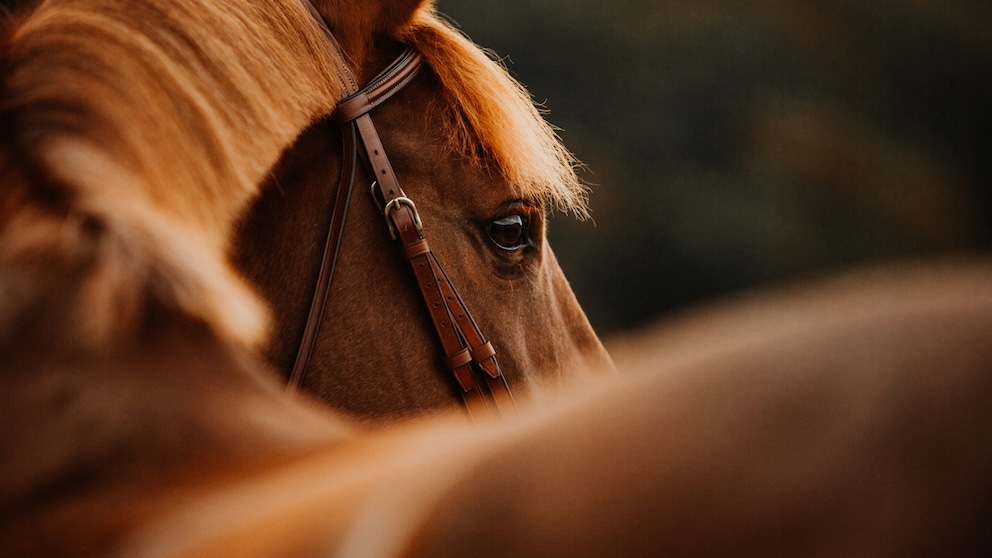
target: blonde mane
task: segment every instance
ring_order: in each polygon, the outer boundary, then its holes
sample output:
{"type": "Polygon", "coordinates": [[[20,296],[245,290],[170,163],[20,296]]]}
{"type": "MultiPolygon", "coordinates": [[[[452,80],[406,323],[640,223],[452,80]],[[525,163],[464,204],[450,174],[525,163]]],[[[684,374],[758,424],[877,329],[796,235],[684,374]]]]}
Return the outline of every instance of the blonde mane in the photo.
{"type": "Polygon", "coordinates": [[[334,73],[336,61],[304,6],[297,0],[280,0],[269,3],[154,0],[115,2],[96,0],[46,0],[16,26],[7,40],[0,112],[5,137],[0,138],[4,176],[29,175],[24,194],[0,193],[0,259],[0,265],[13,270],[33,254],[54,253],[95,262],[78,300],[65,320],[78,322],[79,342],[98,343],[134,326],[131,319],[151,284],[155,296],[212,325],[224,337],[252,345],[265,334],[265,310],[225,260],[233,226],[284,149],[315,119],[330,112],[342,93],[334,73]],[[52,217],[47,234],[29,234],[41,221],[17,219],[31,211],[52,217]],[[40,195],[38,189],[43,185],[55,195],[40,195]]]}
{"type": "Polygon", "coordinates": [[[527,90],[512,78],[505,68],[438,16],[430,4],[417,12],[407,28],[397,38],[419,50],[438,77],[445,91],[450,97],[448,122],[455,147],[461,155],[483,165],[491,161],[510,183],[521,189],[523,195],[543,199],[552,207],[564,211],[570,211],[582,217],[587,216],[587,190],[575,173],[576,159],[563,145],[552,127],[541,115],[527,90]]]}

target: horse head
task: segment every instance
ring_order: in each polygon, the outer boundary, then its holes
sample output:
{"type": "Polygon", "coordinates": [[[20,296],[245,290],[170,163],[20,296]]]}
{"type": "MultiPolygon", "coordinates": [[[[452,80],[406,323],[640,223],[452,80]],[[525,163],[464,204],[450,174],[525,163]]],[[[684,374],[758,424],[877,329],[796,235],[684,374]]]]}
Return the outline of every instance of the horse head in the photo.
{"type": "MultiPolygon", "coordinates": [[[[585,190],[573,171],[574,161],[523,90],[499,64],[440,19],[429,4],[407,1],[361,2],[314,2],[357,83],[366,84],[407,46],[421,55],[426,63],[407,86],[369,113],[398,182],[415,205],[434,253],[497,353],[504,374],[515,393],[533,393],[535,384],[579,377],[585,370],[611,370],[610,361],[574,296],[548,244],[546,234],[546,215],[557,208],[585,215],[585,190]]],[[[366,167],[359,165],[356,192],[347,210],[330,287],[316,286],[337,189],[347,187],[349,149],[343,145],[341,120],[329,117],[304,132],[283,157],[240,229],[235,260],[275,309],[275,328],[266,355],[287,377],[297,359],[314,291],[329,288],[312,354],[300,379],[303,387],[338,407],[363,416],[400,415],[443,407],[457,401],[463,387],[445,370],[445,352],[434,337],[434,328],[414,275],[390,239],[381,206],[366,193],[375,179],[366,167]]]]}

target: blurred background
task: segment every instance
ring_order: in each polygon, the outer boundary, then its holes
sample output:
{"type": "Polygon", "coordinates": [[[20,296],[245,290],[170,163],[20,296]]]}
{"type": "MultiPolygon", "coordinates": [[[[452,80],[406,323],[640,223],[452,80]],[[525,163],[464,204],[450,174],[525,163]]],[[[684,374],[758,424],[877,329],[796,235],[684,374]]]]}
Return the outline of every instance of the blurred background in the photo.
{"type": "MultiPolygon", "coordinates": [[[[472,39],[495,52],[546,108],[566,143],[586,165],[583,177],[592,187],[593,222],[558,215],[551,223],[552,244],[583,306],[600,335],[607,337],[686,306],[753,287],[803,280],[874,262],[987,251],[992,245],[992,158],[989,151],[992,126],[992,4],[986,0],[830,0],[692,0],[438,0],[438,7],[472,39]]],[[[2,9],[34,0],[0,0],[2,9]]]]}
{"type": "Polygon", "coordinates": [[[688,305],[753,287],[802,280],[877,262],[988,250],[992,245],[990,132],[992,128],[992,3],[982,0],[775,1],[698,0],[682,2],[659,0],[440,0],[437,6],[477,43],[493,50],[546,108],[569,148],[589,167],[582,177],[592,185],[593,223],[558,215],[551,223],[552,245],[598,333],[606,337],[688,305]]]}

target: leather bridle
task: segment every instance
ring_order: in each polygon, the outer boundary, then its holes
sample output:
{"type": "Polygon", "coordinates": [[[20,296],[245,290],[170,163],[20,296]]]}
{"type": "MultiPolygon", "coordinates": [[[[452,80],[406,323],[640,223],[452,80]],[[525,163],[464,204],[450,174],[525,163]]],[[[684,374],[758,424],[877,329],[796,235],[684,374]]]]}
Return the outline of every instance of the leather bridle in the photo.
{"type": "MultiPolygon", "coordinates": [[[[369,113],[413,81],[423,62],[422,55],[408,46],[391,65],[364,87],[360,87],[352,72],[342,63],[336,72],[347,94],[332,114],[332,121],[341,128],[343,148],[342,166],[317,283],[301,341],[289,381],[289,390],[299,390],[310,360],[329,291],[342,239],[345,221],[358,169],[358,159],[362,160],[371,179],[372,198],[382,212],[390,235],[399,245],[402,256],[409,261],[445,356],[445,365],[452,373],[468,410],[473,418],[512,413],[515,409],[515,404],[491,343],[486,339],[425,239],[423,225],[415,204],[401,188],[369,113]]],[[[309,0],[303,0],[329,41],[344,62],[343,52],[320,13],[309,0]]]]}

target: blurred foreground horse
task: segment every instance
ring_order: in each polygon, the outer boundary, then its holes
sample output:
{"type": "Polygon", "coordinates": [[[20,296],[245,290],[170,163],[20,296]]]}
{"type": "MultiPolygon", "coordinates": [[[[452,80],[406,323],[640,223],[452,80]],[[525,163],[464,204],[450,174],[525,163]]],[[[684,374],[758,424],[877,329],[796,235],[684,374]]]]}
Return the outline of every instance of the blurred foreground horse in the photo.
{"type": "MultiPolygon", "coordinates": [[[[517,88],[426,8],[415,2],[317,3],[318,17],[297,1],[244,2],[52,0],[10,28],[3,45],[2,148],[0,152],[0,357],[3,420],[0,424],[0,546],[7,555],[453,555],[837,554],[886,555],[979,554],[988,549],[992,475],[992,268],[980,263],[843,280],[804,292],[783,293],[677,319],[621,353],[626,377],[601,379],[500,422],[469,424],[457,412],[372,431],[286,394],[267,367],[295,361],[295,341],[278,340],[286,323],[308,321],[309,287],[296,285],[290,311],[281,310],[279,266],[298,261],[318,273],[323,249],[273,238],[274,245],[306,253],[273,265],[252,250],[280,209],[265,192],[327,186],[328,176],[379,172],[373,152],[368,170],[340,161],[299,171],[351,141],[317,129],[347,127],[374,99],[347,102],[345,65],[359,84],[391,83],[390,61],[422,57],[427,64],[375,113],[391,161],[427,223],[441,230],[437,252],[450,251],[451,275],[468,285],[465,302],[492,310],[493,340],[523,350],[505,369],[510,380],[529,366],[610,367],[543,242],[543,206],[582,207],[568,161],[517,88]],[[276,306],[276,339],[263,349],[265,310],[226,261],[229,251],[276,306]],[[499,290],[470,299],[470,291],[494,281],[499,290]],[[519,110],[502,110],[511,91],[519,110]]],[[[437,356],[398,359],[390,352],[406,345],[360,321],[344,323],[355,345],[321,349],[337,335],[318,334],[314,355],[368,351],[354,366],[385,374],[415,372],[437,356]]],[[[398,236],[415,229],[413,204],[390,201],[388,188],[376,193],[398,236]]],[[[362,316],[352,302],[332,291],[324,316],[362,316]]],[[[353,279],[333,278],[343,288],[389,266],[373,262],[353,279]]],[[[400,250],[412,258],[426,255],[418,234],[400,250]]],[[[341,274],[365,252],[341,248],[341,274]]],[[[420,305],[415,288],[403,287],[398,306],[420,305]]],[[[366,247],[388,248],[388,232],[366,247]]],[[[382,220],[371,209],[353,221],[382,220]]],[[[326,220],[307,234],[327,236],[326,220]]],[[[417,329],[433,324],[422,314],[417,329]]]]}

